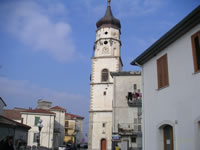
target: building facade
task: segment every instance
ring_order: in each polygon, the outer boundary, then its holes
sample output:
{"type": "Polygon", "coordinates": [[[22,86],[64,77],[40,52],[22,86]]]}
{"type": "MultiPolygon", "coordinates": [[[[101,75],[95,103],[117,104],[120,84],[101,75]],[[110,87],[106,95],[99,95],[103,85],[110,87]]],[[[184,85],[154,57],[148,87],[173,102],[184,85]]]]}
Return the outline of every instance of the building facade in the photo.
{"type": "Polygon", "coordinates": [[[92,60],[92,69],[90,87],[90,95],[89,126],[88,149],[91,150],[111,150],[112,130],[112,112],[113,90],[113,80],[111,76],[110,77],[110,72],[118,72],[121,70],[122,64],[120,53],[121,53],[120,29],[121,29],[120,21],[113,16],[110,5],[110,1],[108,1],[108,6],[104,17],[99,20],[96,24],[97,25],[96,38],[92,60]]]}
{"type": "Polygon", "coordinates": [[[142,83],[141,78],[141,72],[139,71],[133,71],[131,72],[125,72],[111,73],[112,76],[114,80],[114,85],[113,89],[114,93],[113,104],[113,117],[112,126],[113,138],[112,137],[113,145],[114,148],[116,144],[123,150],[141,150],[142,148],[142,130],[141,126],[142,124],[141,109],[142,105],[141,84],[142,83]]]}
{"type": "Polygon", "coordinates": [[[63,108],[59,106],[56,106],[52,107],[48,110],[50,111],[54,113],[55,113],[54,129],[54,143],[55,141],[54,145],[63,145],[64,139],[64,132],[65,120],[65,116],[66,110],[63,108]]]}
{"type": "Polygon", "coordinates": [[[142,73],[144,85],[143,90],[143,103],[144,127],[143,146],[144,150],[200,150],[200,108],[199,110],[200,103],[199,99],[200,79],[200,6],[199,6],[168,32],[131,63],[134,65],[138,65],[142,66],[142,73]]]}
{"type": "Polygon", "coordinates": [[[75,145],[76,146],[77,146],[84,142],[83,139],[84,139],[83,132],[83,125],[84,117],[83,117],[76,115],[68,113],[66,113],[65,116],[65,135],[64,142],[66,143],[70,143],[75,145]]]}
{"type": "Polygon", "coordinates": [[[38,126],[39,120],[42,120],[42,124],[43,126],[41,130],[40,137],[40,146],[46,147],[49,148],[57,147],[60,145],[55,145],[56,142],[54,140],[54,128],[55,116],[56,114],[47,110],[41,109],[36,109],[32,110],[26,110],[21,112],[21,116],[23,119],[23,123],[31,127],[31,128],[28,133],[28,145],[31,146],[37,146],[37,140],[39,131],[38,126]]]}

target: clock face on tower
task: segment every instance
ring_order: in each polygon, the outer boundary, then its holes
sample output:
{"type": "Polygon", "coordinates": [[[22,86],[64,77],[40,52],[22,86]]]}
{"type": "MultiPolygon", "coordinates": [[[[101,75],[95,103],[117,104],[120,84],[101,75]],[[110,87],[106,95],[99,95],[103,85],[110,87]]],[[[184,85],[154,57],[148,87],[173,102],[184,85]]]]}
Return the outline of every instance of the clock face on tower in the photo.
{"type": "Polygon", "coordinates": [[[109,48],[108,47],[104,47],[102,51],[102,54],[109,54],[109,48]]]}

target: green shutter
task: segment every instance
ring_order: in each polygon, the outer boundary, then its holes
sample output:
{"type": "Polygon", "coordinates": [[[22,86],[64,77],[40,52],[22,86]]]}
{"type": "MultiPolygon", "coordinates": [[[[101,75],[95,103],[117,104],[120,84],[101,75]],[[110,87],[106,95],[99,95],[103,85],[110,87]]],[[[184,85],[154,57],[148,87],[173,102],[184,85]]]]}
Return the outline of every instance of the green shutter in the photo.
{"type": "Polygon", "coordinates": [[[35,126],[37,126],[39,122],[40,118],[41,117],[35,117],[35,126]]]}

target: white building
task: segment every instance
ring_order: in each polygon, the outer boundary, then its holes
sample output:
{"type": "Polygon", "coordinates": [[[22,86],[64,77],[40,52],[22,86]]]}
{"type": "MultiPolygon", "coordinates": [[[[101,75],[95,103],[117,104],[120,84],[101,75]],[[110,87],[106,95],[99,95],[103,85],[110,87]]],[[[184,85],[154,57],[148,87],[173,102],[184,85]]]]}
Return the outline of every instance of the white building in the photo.
{"type": "Polygon", "coordinates": [[[132,71],[134,72],[125,72],[111,73],[111,74],[114,79],[114,89],[113,108],[113,119],[112,123],[113,127],[112,133],[113,131],[113,148],[117,143],[121,150],[127,150],[132,149],[137,150],[142,149],[142,133],[141,126],[142,122],[141,113],[142,102],[141,97],[142,99],[141,90],[141,82],[142,84],[141,77],[141,72],[137,71],[132,71]]]}
{"type": "Polygon", "coordinates": [[[65,120],[65,116],[66,110],[63,108],[59,106],[53,106],[55,107],[51,107],[49,110],[54,113],[55,113],[54,129],[54,142],[55,140],[54,146],[59,147],[57,146],[63,145],[64,139],[64,132],[65,120]]]}
{"type": "Polygon", "coordinates": [[[53,138],[54,132],[54,126],[55,116],[56,114],[47,110],[41,109],[35,109],[33,110],[29,109],[31,110],[26,110],[21,112],[21,116],[23,119],[23,123],[29,126],[31,126],[31,128],[28,133],[28,144],[29,146],[33,146],[33,145],[37,146],[37,136],[39,132],[38,126],[39,120],[42,120],[42,124],[43,126],[41,130],[40,137],[40,146],[46,147],[49,148],[53,148],[53,141],[55,144],[55,142],[53,138]]]}
{"type": "Polygon", "coordinates": [[[134,65],[138,65],[142,67],[142,75],[144,84],[143,91],[143,107],[144,127],[143,146],[144,150],[200,150],[200,108],[199,110],[200,102],[199,96],[200,86],[200,6],[199,6],[180,22],[139,56],[131,63],[134,65]]]}
{"type": "Polygon", "coordinates": [[[104,17],[102,18],[96,23],[97,27],[96,35],[96,39],[94,47],[94,54],[92,58],[92,68],[90,88],[91,89],[90,94],[90,109],[89,128],[88,149],[91,150],[111,150],[112,130],[112,112],[113,90],[113,80],[111,76],[110,77],[110,72],[118,72],[121,70],[122,64],[120,53],[121,53],[120,28],[121,28],[120,21],[113,17],[110,5],[110,1],[109,0],[107,9],[104,17]]]}

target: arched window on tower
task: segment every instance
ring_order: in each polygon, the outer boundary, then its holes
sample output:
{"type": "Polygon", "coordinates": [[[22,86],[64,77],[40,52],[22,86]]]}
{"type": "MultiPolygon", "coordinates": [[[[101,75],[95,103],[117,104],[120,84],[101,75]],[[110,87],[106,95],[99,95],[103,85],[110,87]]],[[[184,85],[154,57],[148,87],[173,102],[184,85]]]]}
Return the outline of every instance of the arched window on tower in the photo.
{"type": "Polygon", "coordinates": [[[107,82],[109,78],[109,73],[108,69],[103,69],[101,73],[101,78],[102,82],[107,82]]]}

